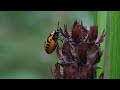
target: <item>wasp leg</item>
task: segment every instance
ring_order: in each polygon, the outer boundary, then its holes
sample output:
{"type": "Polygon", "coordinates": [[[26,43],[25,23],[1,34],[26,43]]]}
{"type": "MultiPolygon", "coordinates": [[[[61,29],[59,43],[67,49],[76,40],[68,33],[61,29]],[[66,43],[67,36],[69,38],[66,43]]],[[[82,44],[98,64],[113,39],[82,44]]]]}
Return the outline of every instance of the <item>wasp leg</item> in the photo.
{"type": "Polygon", "coordinates": [[[65,38],[62,39],[58,38],[58,41],[59,39],[62,43],[63,42],[65,38]]]}
{"type": "Polygon", "coordinates": [[[65,38],[63,38],[62,41],[63,42],[65,38]]]}
{"type": "Polygon", "coordinates": [[[61,39],[59,36],[58,39],[59,40],[62,42],[63,42],[65,38],[61,39]]]}
{"type": "Polygon", "coordinates": [[[56,48],[59,49],[60,49],[59,44],[57,44],[56,48]]]}

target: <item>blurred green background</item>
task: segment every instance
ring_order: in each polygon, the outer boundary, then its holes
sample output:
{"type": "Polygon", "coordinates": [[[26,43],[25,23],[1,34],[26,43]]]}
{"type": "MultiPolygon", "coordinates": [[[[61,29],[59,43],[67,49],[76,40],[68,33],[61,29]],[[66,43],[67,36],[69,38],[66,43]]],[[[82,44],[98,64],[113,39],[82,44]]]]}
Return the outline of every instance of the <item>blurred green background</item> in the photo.
{"type": "Polygon", "coordinates": [[[19,79],[44,79],[53,78],[51,73],[50,66],[51,68],[51,65],[54,70],[54,65],[57,61],[58,60],[55,52],[49,55],[45,53],[44,48],[44,43],[47,37],[51,32],[57,28],[57,24],[59,20],[60,24],[60,25],[63,29],[64,24],[68,24],[67,25],[70,32],[72,25],[75,20],[81,21],[82,20],[84,25],[88,28],[92,25],[94,24],[94,17],[93,12],[85,11],[0,11],[0,78],[14,79],[18,78],[19,79]]]}

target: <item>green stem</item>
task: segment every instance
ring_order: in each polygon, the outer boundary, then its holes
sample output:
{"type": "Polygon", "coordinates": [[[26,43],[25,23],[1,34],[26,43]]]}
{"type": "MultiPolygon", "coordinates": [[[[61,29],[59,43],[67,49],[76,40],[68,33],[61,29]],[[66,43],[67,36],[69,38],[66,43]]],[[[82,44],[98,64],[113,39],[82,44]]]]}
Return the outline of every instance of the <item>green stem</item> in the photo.
{"type": "Polygon", "coordinates": [[[109,59],[110,55],[110,18],[111,12],[109,11],[107,11],[107,16],[106,20],[107,18],[106,25],[106,30],[105,43],[105,54],[104,59],[105,57],[104,68],[104,78],[107,79],[109,78],[109,69],[110,57],[109,59]]]}
{"type": "Polygon", "coordinates": [[[120,56],[119,55],[120,49],[119,48],[120,44],[119,40],[120,42],[119,35],[120,30],[119,32],[120,26],[119,27],[120,23],[120,12],[116,11],[112,11],[111,15],[112,13],[111,17],[111,21],[109,22],[111,22],[110,26],[111,24],[111,28],[110,33],[111,31],[110,40],[110,78],[115,79],[116,79],[120,78],[120,74],[119,70],[120,66],[119,67],[120,63],[120,56]]]}
{"type": "MultiPolygon", "coordinates": [[[[106,25],[107,11],[97,11],[95,15],[94,13],[94,19],[96,20],[94,20],[97,25],[98,25],[98,35],[100,36],[105,28],[106,26],[106,25]]],[[[103,50],[103,55],[102,55],[100,63],[97,65],[103,69],[101,69],[97,70],[97,79],[102,72],[103,72],[104,64],[104,56],[105,50],[104,52],[105,48],[104,50],[105,44],[105,43],[104,41],[101,45],[101,49],[103,50]]]]}

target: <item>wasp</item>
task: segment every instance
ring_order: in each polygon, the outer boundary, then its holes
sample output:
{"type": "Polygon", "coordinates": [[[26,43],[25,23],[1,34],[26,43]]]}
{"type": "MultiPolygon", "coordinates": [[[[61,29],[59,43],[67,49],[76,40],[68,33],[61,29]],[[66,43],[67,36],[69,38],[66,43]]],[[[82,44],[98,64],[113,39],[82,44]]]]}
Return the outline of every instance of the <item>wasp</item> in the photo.
{"type": "Polygon", "coordinates": [[[58,48],[58,40],[61,40],[62,42],[64,41],[60,39],[60,31],[62,30],[59,26],[59,21],[58,24],[57,30],[55,30],[52,32],[50,34],[47,38],[47,41],[46,39],[44,47],[47,54],[51,54],[56,48],[57,46],[58,48]]]}

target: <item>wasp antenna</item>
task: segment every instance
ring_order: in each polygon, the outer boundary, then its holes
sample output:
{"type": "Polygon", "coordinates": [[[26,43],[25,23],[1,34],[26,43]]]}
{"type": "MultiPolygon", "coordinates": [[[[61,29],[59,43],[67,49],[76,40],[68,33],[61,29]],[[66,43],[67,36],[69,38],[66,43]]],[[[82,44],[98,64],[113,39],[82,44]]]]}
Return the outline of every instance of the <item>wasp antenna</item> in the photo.
{"type": "Polygon", "coordinates": [[[59,26],[59,20],[58,22],[58,26],[56,31],[59,32],[60,27],[59,26]]]}
{"type": "Polygon", "coordinates": [[[67,24],[65,24],[65,28],[67,29],[67,24]]]}
{"type": "Polygon", "coordinates": [[[58,29],[59,27],[59,20],[58,22],[58,29]]]}
{"type": "Polygon", "coordinates": [[[62,30],[61,26],[60,29],[61,30],[62,30]]]}

